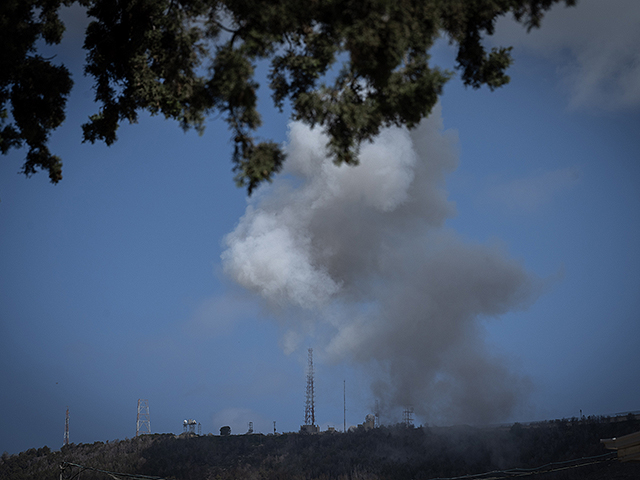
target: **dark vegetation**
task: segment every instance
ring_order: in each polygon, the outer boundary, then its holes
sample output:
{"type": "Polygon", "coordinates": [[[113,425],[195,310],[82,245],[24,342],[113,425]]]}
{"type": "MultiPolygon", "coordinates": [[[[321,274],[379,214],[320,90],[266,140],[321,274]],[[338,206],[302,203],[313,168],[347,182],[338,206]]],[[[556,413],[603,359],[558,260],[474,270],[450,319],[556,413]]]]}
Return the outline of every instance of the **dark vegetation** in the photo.
{"type": "MultiPolygon", "coordinates": [[[[401,426],[383,427],[368,431],[312,435],[289,434],[275,435],[205,436],[177,437],[171,434],[147,435],[122,441],[64,446],[60,451],[52,451],[47,447],[30,449],[17,455],[3,454],[0,463],[0,478],[8,480],[60,479],[60,464],[67,462],[109,471],[163,477],[169,479],[269,479],[428,479],[438,477],[451,477],[512,468],[534,468],[548,463],[575,459],[607,453],[599,439],[624,435],[640,429],[640,422],[633,415],[621,422],[604,417],[549,421],[528,425],[515,424],[509,427],[426,427],[408,428],[401,426]]],[[[606,460],[591,465],[535,475],[535,478],[555,479],[640,478],[640,464],[623,464],[615,460],[606,460]]],[[[109,479],[107,474],[89,470],[80,471],[78,467],[66,466],[62,478],[109,479]]]]}
{"type": "MultiPolygon", "coordinates": [[[[90,20],[83,47],[87,51],[85,73],[93,78],[97,112],[82,126],[84,142],[102,141],[109,145],[116,141],[120,123],[136,123],[142,111],[176,120],[182,128],[203,131],[206,117],[222,116],[227,123],[234,148],[232,159],[236,182],[250,192],[262,182],[269,181],[281,168],[286,154],[276,142],[255,137],[262,120],[257,108],[259,86],[254,74],[258,62],[269,63],[268,84],[276,109],[291,108],[291,118],[323,127],[329,138],[328,147],[337,163],[357,164],[358,145],[375,137],[382,127],[394,125],[412,127],[429,114],[452,73],[430,64],[429,50],[441,35],[457,48],[456,68],[466,86],[497,88],[509,82],[506,70],[512,62],[511,47],[485,49],[483,38],[493,34],[497,18],[510,14],[527,29],[538,28],[545,12],[560,0],[450,0],[445,2],[433,0],[316,0],[308,3],[297,0],[2,0],[0,7],[0,154],[16,148],[28,148],[21,172],[29,176],[40,170],[47,171],[52,184],[62,180],[62,159],[48,150],[49,135],[65,121],[66,103],[73,84],[68,68],[56,64],[55,55],[45,58],[38,51],[43,42],[53,46],[61,42],[65,27],[59,15],[61,7],[78,3],[86,8],[90,20]]],[[[563,0],[565,5],[575,5],[575,0],[563,0]]]]}

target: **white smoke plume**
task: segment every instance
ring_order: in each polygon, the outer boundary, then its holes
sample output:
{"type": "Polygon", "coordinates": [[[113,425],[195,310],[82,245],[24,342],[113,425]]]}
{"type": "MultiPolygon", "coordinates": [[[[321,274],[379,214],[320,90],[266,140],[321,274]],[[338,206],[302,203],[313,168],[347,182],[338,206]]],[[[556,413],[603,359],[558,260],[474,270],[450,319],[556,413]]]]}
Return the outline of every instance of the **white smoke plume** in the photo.
{"type": "Polygon", "coordinates": [[[336,166],[326,156],[326,136],[297,123],[291,125],[285,174],[253,199],[235,229],[225,239],[227,248],[222,255],[224,271],[238,283],[262,296],[283,318],[306,317],[300,324],[289,322],[286,343],[305,335],[314,335],[314,347],[331,360],[358,363],[375,372],[371,390],[383,409],[392,413],[412,404],[418,417],[427,422],[455,422],[484,423],[506,418],[519,401],[523,382],[488,352],[481,335],[481,320],[528,306],[539,294],[540,280],[530,275],[500,247],[466,243],[444,224],[455,212],[455,205],[447,199],[445,176],[457,167],[456,135],[443,131],[439,107],[414,131],[397,128],[385,129],[373,143],[362,146],[359,167],[336,166]]]}

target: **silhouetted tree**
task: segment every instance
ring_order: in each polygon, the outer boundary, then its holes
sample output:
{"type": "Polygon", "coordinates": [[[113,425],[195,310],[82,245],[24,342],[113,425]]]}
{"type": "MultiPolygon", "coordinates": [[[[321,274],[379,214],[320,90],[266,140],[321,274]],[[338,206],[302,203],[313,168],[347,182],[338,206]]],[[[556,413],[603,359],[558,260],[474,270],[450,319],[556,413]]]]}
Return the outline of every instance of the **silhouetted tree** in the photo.
{"type": "MultiPolygon", "coordinates": [[[[184,129],[203,130],[206,117],[217,112],[226,119],[235,145],[232,157],[237,184],[251,191],[280,170],[285,157],[279,145],[272,141],[258,141],[253,135],[262,122],[256,107],[258,84],[253,76],[257,61],[269,61],[269,84],[275,106],[281,110],[288,102],[294,119],[323,127],[329,135],[328,147],[337,163],[356,164],[359,145],[375,136],[384,126],[403,125],[411,128],[429,114],[451,73],[429,64],[429,50],[442,34],[457,47],[456,65],[466,86],[497,88],[510,81],[505,72],[512,61],[509,46],[486,50],[481,39],[493,33],[496,19],[510,13],[528,29],[539,26],[543,14],[555,3],[575,4],[575,0],[319,0],[311,2],[292,0],[80,0],[91,18],[84,44],[87,54],[86,73],[95,79],[95,99],[100,108],[83,127],[84,141],[113,143],[121,121],[135,122],[142,110],[177,120],[184,129]]],[[[5,0],[0,3],[0,120],[0,152],[27,144],[28,150],[22,172],[28,176],[40,169],[47,171],[53,184],[62,179],[61,159],[48,151],[48,136],[65,118],[65,104],[72,85],[69,71],[36,54],[37,41],[58,44],[65,29],[57,13],[62,5],[71,5],[74,0],[5,0]]]]}

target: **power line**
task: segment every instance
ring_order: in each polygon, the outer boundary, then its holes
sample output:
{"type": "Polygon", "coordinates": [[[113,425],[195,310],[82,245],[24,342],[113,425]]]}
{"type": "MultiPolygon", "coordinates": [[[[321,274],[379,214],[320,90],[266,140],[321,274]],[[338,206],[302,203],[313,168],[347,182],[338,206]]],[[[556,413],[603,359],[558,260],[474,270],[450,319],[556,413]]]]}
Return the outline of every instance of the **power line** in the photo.
{"type": "Polygon", "coordinates": [[[163,477],[142,475],[140,474],[131,474],[116,472],[108,471],[92,467],[85,466],[69,462],[62,462],[60,465],[61,473],[60,478],[63,479],[62,475],[64,471],[67,467],[76,467],[82,469],[76,473],[68,479],[70,480],[76,477],[83,471],[88,470],[106,474],[117,480],[121,477],[134,479],[153,480],[167,480],[163,477]]]}
{"type": "Polygon", "coordinates": [[[493,480],[521,477],[553,472],[586,466],[612,460],[616,456],[615,452],[610,452],[605,454],[589,457],[585,457],[559,462],[553,462],[540,466],[532,468],[516,468],[505,470],[498,470],[476,474],[472,474],[453,477],[443,477],[433,478],[429,480],[468,480],[472,479],[493,480]],[[573,463],[582,461],[588,461],[584,463],[573,463]]]}
{"type": "MultiPolygon", "coordinates": [[[[429,480],[469,480],[473,479],[492,480],[498,480],[508,478],[514,478],[554,472],[596,464],[611,460],[615,457],[615,452],[610,452],[605,454],[558,462],[553,462],[540,466],[532,468],[516,468],[505,470],[498,470],[476,474],[472,474],[453,477],[438,477],[429,480]],[[572,463],[581,461],[586,463],[572,463]]],[[[89,470],[105,474],[117,480],[121,478],[148,480],[167,480],[163,477],[142,475],[140,474],[131,474],[109,471],[69,462],[62,462],[60,465],[61,472],[60,479],[63,479],[64,470],[68,467],[76,467],[82,469],[67,479],[72,480],[78,476],[82,471],[89,470]]]]}

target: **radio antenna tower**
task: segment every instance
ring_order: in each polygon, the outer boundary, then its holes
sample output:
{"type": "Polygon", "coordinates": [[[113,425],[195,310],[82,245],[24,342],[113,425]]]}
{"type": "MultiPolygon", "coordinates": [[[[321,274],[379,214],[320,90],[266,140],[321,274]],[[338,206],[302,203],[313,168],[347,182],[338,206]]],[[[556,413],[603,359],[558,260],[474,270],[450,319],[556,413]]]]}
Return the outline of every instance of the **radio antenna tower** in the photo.
{"type": "Polygon", "coordinates": [[[343,433],[346,433],[346,380],[343,380],[343,433]]]}
{"type": "Polygon", "coordinates": [[[305,415],[305,425],[315,425],[314,391],[314,376],[312,348],[308,348],[308,364],[307,381],[306,392],[305,415]]]}
{"type": "Polygon", "coordinates": [[[138,399],[137,415],[136,430],[136,437],[142,434],[147,433],[151,433],[150,423],[150,419],[149,406],[148,400],[138,399]]]}
{"type": "Polygon", "coordinates": [[[68,406],[66,410],[65,427],[63,445],[69,445],[69,410],[68,406]]]}
{"type": "Polygon", "coordinates": [[[413,406],[409,406],[404,409],[403,414],[403,422],[407,428],[413,426],[413,415],[414,411],[413,406]]]}

